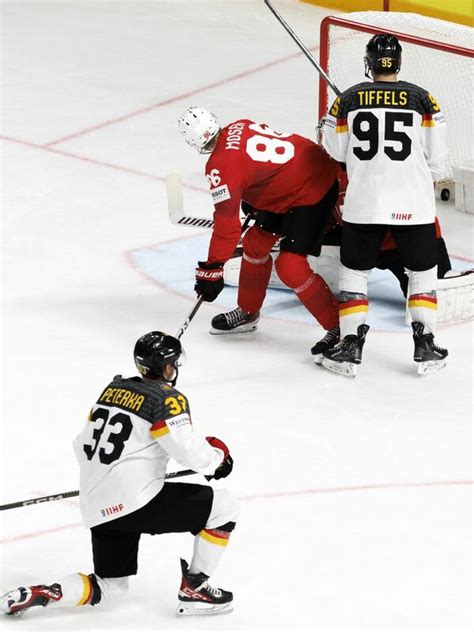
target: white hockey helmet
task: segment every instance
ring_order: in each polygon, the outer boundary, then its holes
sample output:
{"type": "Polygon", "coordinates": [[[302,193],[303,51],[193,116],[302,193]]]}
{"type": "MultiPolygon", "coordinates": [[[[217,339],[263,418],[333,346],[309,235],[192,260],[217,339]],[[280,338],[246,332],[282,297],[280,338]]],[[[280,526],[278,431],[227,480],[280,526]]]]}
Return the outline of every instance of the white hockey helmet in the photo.
{"type": "Polygon", "coordinates": [[[219,123],[216,116],[206,109],[199,107],[190,107],[178,118],[178,127],[181,134],[189,145],[196,148],[201,153],[210,153],[212,150],[206,148],[210,141],[219,133],[220,129],[219,123]]]}

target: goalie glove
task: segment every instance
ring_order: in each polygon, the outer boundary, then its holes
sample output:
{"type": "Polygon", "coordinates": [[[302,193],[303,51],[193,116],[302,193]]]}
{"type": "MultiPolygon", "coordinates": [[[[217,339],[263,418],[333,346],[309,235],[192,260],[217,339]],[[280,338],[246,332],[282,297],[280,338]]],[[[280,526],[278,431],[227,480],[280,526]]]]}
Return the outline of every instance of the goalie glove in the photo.
{"type": "Polygon", "coordinates": [[[224,264],[219,262],[212,263],[204,262],[198,262],[198,266],[196,269],[195,278],[196,280],[194,288],[198,296],[202,296],[204,301],[211,302],[215,300],[224,287],[224,272],[223,268],[224,264]]]}
{"type": "Polygon", "coordinates": [[[233,467],[233,460],[230,455],[229,450],[226,444],[222,441],[215,437],[206,437],[206,439],[211,446],[219,449],[223,451],[224,455],[223,461],[216,470],[213,475],[207,476],[205,477],[208,481],[212,479],[216,479],[216,480],[227,477],[232,471],[233,467]]]}

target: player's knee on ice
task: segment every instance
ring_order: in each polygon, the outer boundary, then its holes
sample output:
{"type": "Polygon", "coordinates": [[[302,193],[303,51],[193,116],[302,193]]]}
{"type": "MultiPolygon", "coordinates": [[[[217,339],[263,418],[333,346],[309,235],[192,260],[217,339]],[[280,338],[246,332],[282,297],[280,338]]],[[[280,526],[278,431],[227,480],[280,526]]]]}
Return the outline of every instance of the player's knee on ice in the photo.
{"type": "Polygon", "coordinates": [[[112,602],[116,602],[121,599],[122,599],[127,595],[129,588],[129,576],[122,577],[102,578],[96,575],[97,580],[101,590],[101,597],[100,604],[106,604],[112,602]]]}

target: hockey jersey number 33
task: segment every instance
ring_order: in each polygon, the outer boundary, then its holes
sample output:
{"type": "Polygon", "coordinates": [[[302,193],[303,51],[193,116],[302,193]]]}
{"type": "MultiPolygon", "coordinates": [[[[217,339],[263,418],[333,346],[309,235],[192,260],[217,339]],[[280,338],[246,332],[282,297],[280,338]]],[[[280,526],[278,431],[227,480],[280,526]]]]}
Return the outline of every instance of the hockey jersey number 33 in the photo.
{"type": "Polygon", "coordinates": [[[436,214],[433,181],[439,178],[442,171],[442,162],[447,155],[446,129],[445,120],[435,99],[425,90],[414,84],[401,82],[366,82],[353,86],[336,99],[326,116],[323,128],[323,145],[332,157],[346,164],[349,181],[344,206],[344,220],[355,223],[414,224],[433,223],[436,214]]]}
{"type": "Polygon", "coordinates": [[[130,513],[145,505],[162,489],[167,466],[170,457],[185,466],[205,475],[212,475],[224,458],[222,450],[213,447],[199,434],[194,432],[187,398],[174,388],[161,381],[145,382],[140,377],[124,378],[117,376],[104,390],[93,407],[83,430],[74,441],[75,452],[80,465],[80,503],[82,516],[86,527],[92,527],[130,513]]]}

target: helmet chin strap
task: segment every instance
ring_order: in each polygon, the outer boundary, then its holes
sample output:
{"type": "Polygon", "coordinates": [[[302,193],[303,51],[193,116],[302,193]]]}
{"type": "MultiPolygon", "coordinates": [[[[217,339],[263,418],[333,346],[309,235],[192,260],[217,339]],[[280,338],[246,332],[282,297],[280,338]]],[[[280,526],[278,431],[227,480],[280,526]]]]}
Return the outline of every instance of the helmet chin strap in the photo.
{"type": "Polygon", "coordinates": [[[169,380],[169,384],[173,387],[176,385],[178,377],[178,373],[179,373],[178,367],[175,366],[175,374],[174,378],[170,381],[169,380]]]}

